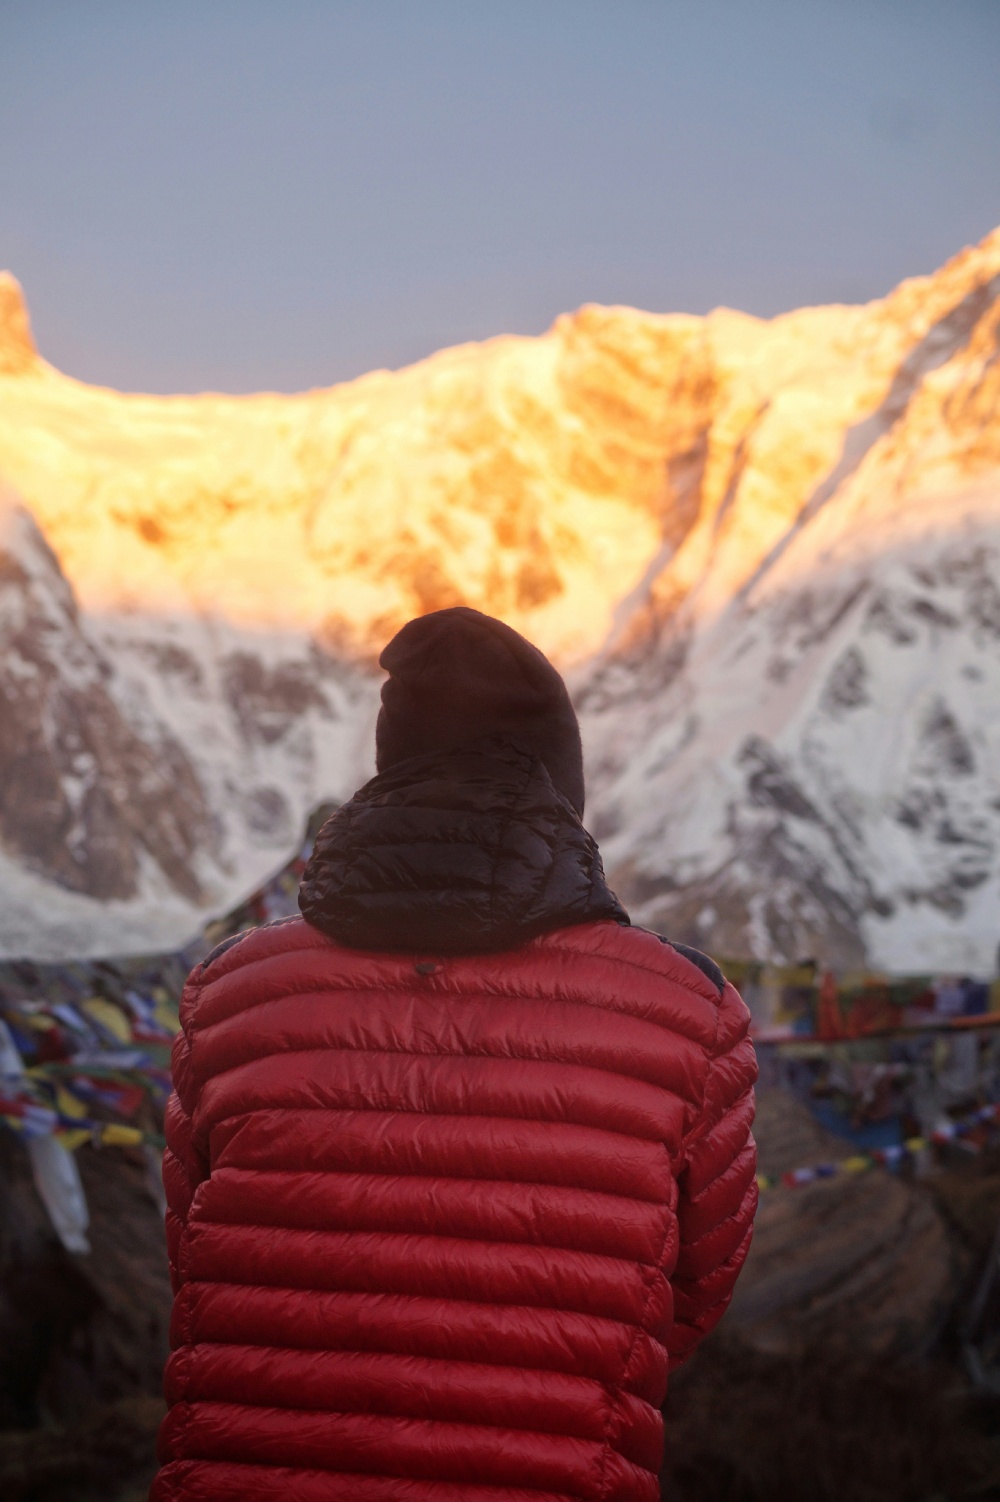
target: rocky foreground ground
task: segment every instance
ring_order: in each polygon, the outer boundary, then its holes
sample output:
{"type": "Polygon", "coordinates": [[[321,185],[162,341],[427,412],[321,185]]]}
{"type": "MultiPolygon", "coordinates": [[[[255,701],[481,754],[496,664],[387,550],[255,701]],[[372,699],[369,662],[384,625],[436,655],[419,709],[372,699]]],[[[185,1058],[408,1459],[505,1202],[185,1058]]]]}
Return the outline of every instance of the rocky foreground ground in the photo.
{"type": "MultiPolygon", "coordinates": [[[[1000,1221],[1000,1152],[956,1156],[916,1182],[878,1172],[769,1191],[762,1200],[754,1251],[727,1322],[674,1382],[668,1405],[669,1440],[664,1495],[682,1502],[955,1502],[1000,1498],[1000,1399],[969,1384],[959,1335],[1000,1221]]],[[[0,1495],[7,1502],[140,1502],[154,1470],[153,1448],[162,1405],[157,1393],[170,1307],[158,1208],[139,1154],[83,1149],[80,1159],[93,1216],[91,1256],[69,1259],[51,1235],[15,1142],[0,1138],[0,1495]]],[[[758,1126],[762,1166],[769,1175],[851,1151],[818,1128],[805,1108],[780,1091],[762,1095],[758,1126]]]]}

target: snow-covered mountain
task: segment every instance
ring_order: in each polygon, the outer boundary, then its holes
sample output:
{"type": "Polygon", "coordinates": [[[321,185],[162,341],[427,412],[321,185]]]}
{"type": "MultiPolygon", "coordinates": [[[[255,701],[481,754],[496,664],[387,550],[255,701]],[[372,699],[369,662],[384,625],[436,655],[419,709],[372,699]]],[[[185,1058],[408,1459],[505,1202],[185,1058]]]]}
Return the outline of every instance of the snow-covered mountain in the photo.
{"type": "Polygon", "coordinates": [[[310,803],[344,796],[368,773],[377,647],[408,616],[460,600],[504,616],[562,662],[578,691],[589,761],[590,813],[614,879],[637,917],[726,956],[821,957],[845,965],[991,970],[1000,926],[1000,231],[944,267],[867,306],[807,309],[767,322],[722,309],[702,319],[589,306],[537,339],[503,339],[443,352],[418,366],[299,396],[145,398],[86,388],[37,357],[16,282],[0,278],[0,471],[10,486],[0,564],[0,781],[0,952],[83,952],[175,942],[259,880],[288,853],[310,803]]]}
{"type": "Polygon", "coordinates": [[[804,310],[732,337],[725,319],[714,330],[723,394],[707,432],[699,517],[582,690],[597,828],[623,898],[640,919],[722,954],[794,958],[808,955],[853,968],[867,963],[906,973],[936,967],[992,973],[1000,940],[1000,234],[929,279],[908,283],[869,308],[804,310]]]}
{"type": "Polygon", "coordinates": [[[345,794],[353,784],[361,728],[369,726],[376,692],[371,678],[312,644],[271,631],[251,633],[195,620],[142,623],[131,635],[122,621],[107,635],[81,611],[58,563],[29,512],[9,493],[0,496],[0,954],[54,957],[174,947],[198,930],[207,912],[225,908],[288,857],[316,800],[345,794]]]}

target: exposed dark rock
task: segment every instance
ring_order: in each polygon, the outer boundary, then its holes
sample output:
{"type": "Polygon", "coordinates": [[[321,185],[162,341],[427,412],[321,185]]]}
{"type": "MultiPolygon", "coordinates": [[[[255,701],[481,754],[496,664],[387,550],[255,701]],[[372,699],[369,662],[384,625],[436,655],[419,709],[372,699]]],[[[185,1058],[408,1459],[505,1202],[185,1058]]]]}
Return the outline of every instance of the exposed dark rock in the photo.
{"type": "Polygon", "coordinates": [[[947,1224],[968,1252],[981,1261],[990,1253],[1000,1224],[1000,1152],[994,1146],[978,1154],[956,1153],[946,1172],[938,1173],[928,1180],[928,1188],[947,1224]]]}
{"type": "Polygon", "coordinates": [[[112,670],[82,626],[74,599],[55,559],[28,516],[13,514],[13,541],[0,550],[0,843],[34,870],[66,887],[100,899],[127,898],[136,892],[142,853],[153,858],[179,893],[194,901],[201,895],[195,869],[198,853],[212,846],[213,821],[199,780],[184,749],[164,731],[142,735],[126,719],[111,692],[112,670]]]}
{"type": "Polygon", "coordinates": [[[845,587],[824,590],[804,589],[786,599],[774,612],[773,636],[781,651],[771,662],[766,671],[775,681],[781,681],[792,669],[799,658],[811,648],[824,642],[846,618],[870,589],[870,580],[862,579],[845,587]]]}
{"type": "MultiPolygon", "coordinates": [[[[817,1347],[853,1355],[916,1354],[928,1348],[943,1326],[958,1289],[961,1270],[942,1221],[929,1195],[921,1188],[882,1171],[861,1175],[842,1174],[795,1190],[774,1190],[764,1194],[756,1221],[753,1246],[728,1315],[728,1329],[758,1351],[789,1356],[817,1347]]],[[[762,1162],[770,1173],[847,1156],[848,1147],[816,1129],[806,1107],[782,1091],[762,1095],[755,1133],[760,1142],[762,1162]]]]}
{"type": "Polygon", "coordinates": [[[291,812],[287,799],[279,789],[272,786],[250,788],[242,797],[241,802],[247,827],[255,834],[261,836],[271,843],[280,838],[290,839],[294,836],[291,812]]]}
{"type": "MultiPolygon", "coordinates": [[[[994,577],[988,572],[985,564],[976,574],[970,583],[969,592],[970,613],[980,633],[988,638],[995,640],[1000,637],[1000,591],[994,577]]],[[[991,561],[995,573],[998,566],[995,556],[991,561]]]]}
{"type": "Polygon", "coordinates": [[[653,599],[636,611],[630,622],[628,633],[606,665],[597,667],[573,700],[578,711],[602,711],[621,701],[629,701],[639,692],[652,703],[679,678],[687,663],[691,640],[690,632],[671,620],[672,608],[663,602],[653,599]]]}
{"type": "Polygon", "coordinates": [[[141,652],[152,664],[158,673],[170,678],[178,679],[188,692],[199,693],[204,689],[204,674],[201,666],[193,654],[173,643],[147,641],[142,643],[141,652]]]}
{"type": "Polygon", "coordinates": [[[752,736],[745,741],[737,759],[739,765],[745,769],[748,794],[751,802],[760,805],[770,805],[794,817],[814,822],[820,819],[815,806],[794,779],[788,765],[762,737],[752,736]]]}
{"type": "Polygon", "coordinates": [[[891,590],[883,589],[878,592],[872,601],[865,615],[864,630],[879,633],[885,636],[896,645],[910,645],[918,641],[918,634],[912,625],[906,621],[905,616],[891,590]]]}
{"type": "Polygon", "coordinates": [[[975,772],[975,758],[972,745],[943,699],[939,698],[934,701],[921,728],[918,753],[914,761],[914,770],[925,775],[959,777],[975,772]]]}
{"type": "Polygon", "coordinates": [[[667,1451],[662,1494],[672,1502],[992,1502],[1000,1493],[1000,1448],[996,1436],[1000,1406],[969,1391],[954,1367],[942,1359],[932,1363],[830,1352],[821,1347],[793,1357],[760,1354],[733,1336],[727,1322],[673,1378],[667,1405],[667,1451]]]}
{"type": "Polygon", "coordinates": [[[81,1148],[77,1156],[91,1215],[89,1256],[69,1256],[59,1243],[35,1191],[26,1152],[8,1133],[0,1133],[0,1429],[48,1420],[73,1424],[99,1405],[140,1393],[158,1396],[167,1347],[170,1295],[160,1206],[154,1196],[143,1157],[133,1150],[81,1148]]]}
{"type": "Polygon", "coordinates": [[[239,652],[229,656],[223,663],[223,678],[225,695],[247,740],[272,744],[288,731],[305,712],[313,708],[329,718],[332,713],[331,706],[316,682],[314,673],[309,662],[285,662],[271,669],[254,654],[239,652]]]}
{"type": "Polygon", "coordinates": [[[754,1131],[758,1152],[758,1168],[760,1173],[770,1177],[776,1177],[793,1169],[823,1162],[836,1162],[850,1155],[852,1151],[851,1144],[822,1127],[810,1110],[783,1088],[762,1088],[758,1092],[754,1131]]]}
{"type": "Polygon", "coordinates": [[[838,868],[837,852],[831,846],[829,862],[821,861],[814,850],[797,841],[777,813],[768,810],[757,825],[742,817],[733,831],[733,852],[719,867],[700,878],[681,881],[669,874],[645,876],[631,868],[614,868],[609,879],[627,907],[658,898],[642,920],[673,939],[731,958],[760,958],[762,941],[773,958],[814,954],[822,963],[849,970],[865,965],[865,952],[860,919],[879,900],[866,884],[838,868]]]}
{"type": "Polygon", "coordinates": [[[83,1420],[69,1426],[54,1426],[18,1433],[0,1433],[0,1493],[6,1502],[109,1502],[144,1502],[156,1471],[155,1451],[156,1435],[166,1407],[160,1398],[139,1396],[103,1405],[83,1420]]]}
{"type": "MultiPolygon", "coordinates": [[[[926,769],[928,758],[926,744],[920,744],[916,761],[925,771],[915,773],[891,807],[892,817],[922,841],[922,863],[926,878],[922,885],[907,884],[901,893],[909,903],[925,903],[950,916],[959,918],[965,910],[964,893],[975,889],[989,879],[996,851],[996,841],[990,821],[977,806],[963,806],[953,795],[948,783],[935,782],[926,769]]],[[[944,756],[939,749],[930,756],[930,763],[939,768],[951,751],[964,766],[964,739],[959,739],[956,749],[951,739],[953,721],[938,731],[944,743],[944,756]]]]}
{"type": "Polygon", "coordinates": [[[697,520],[702,498],[702,490],[709,447],[709,426],[707,422],[696,434],[690,447],[681,452],[671,455],[666,465],[663,523],[666,540],[677,546],[697,520]]]}
{"type": "Polygon", "coordinates": [[[943,609],[933,601],[925,597],[917,597],[907,602],[907,607],[910,612],[933,626],[951,630],[956,629],[960,623],[959,618],[952,613],[943,609]]]}
{"type": "Polygon", "coordinates": [[[857,647],[850,647],[845,651],[832,668],[823,691],[823,707],[833,712],[839,709],[854,709],[870,702],[868,669],[864,658],[857,647]]]}
{"type": "Polygon", "coordinates": [[[905,791],[892,806],[892,817],[899,823],[915,831],[923,829],[929,818],[939,811],[943,800],[939,790],[930,790],[922,786],[918,785],[905,791]]]}
{"type": "MultiPolygon", "coordinates": [[[[776,1189],[765,1194],[757,1223],[756,1240],[735,1303],[716,1335],[673,1377],[668,1402],[664,1494],[677,1502],[967,1502],[1000,1495],[1000,1404],[970,1392],[948,1355],[947,1297],[961,1292],[955,1276],[972,1254],[985,1257],[993,1241],[1000,1198],[996,1159],[991,1164],[972,1160],[914,1187],[875,1170],[837,1201],[838,1179],[811,1189],[776,1189]],[[740,1315],[744,1284],[749,1303],[758,1313],[770,1288],[771,1314],[758,1322],[740,1315]],[[931,1355],[912,1354],[942,1333],[931,1355]]],[[[822,1129],[805,1106],[774,1089],[760,1094],[756,1127],[761,1169],[769,1175],[846,1156],[852,1147],[822,1129]]]]}

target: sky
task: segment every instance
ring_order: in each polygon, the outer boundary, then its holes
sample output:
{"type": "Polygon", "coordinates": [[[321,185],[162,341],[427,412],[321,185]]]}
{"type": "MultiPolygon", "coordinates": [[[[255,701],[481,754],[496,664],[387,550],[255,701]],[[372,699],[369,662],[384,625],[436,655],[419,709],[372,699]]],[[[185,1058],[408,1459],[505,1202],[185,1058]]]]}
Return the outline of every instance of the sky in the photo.
{"type": "Polygon", "coordinates": [[[299,390],[409,363],[447,345],[507,333],[540,334],[558,314],[590,301],[699,313],[724,303],[765,317],[805,303],[867,300],[938,264],[1000,223],[1000,0],[187,0],[0,0],[0,262],[23,282],[42,354],[69,375],[130,391],[299,390]]]}

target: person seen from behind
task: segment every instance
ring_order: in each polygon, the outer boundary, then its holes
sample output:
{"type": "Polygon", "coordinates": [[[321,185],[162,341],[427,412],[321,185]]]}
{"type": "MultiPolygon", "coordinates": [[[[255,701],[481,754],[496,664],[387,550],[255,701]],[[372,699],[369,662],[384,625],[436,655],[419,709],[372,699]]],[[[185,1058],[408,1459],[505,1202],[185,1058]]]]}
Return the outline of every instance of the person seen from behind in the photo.
{"type": "Polygon", "coordinates": [[[191,973],[183,998],[164,1166],[175,1302],[156,1502],[656,1502],[667,1378],[723,1316],[749,1247],[756,1196],[752,1089],[756,1073],[745,1004],[709,958],[635,926],[606,884],[597,845],[583,826],[584,781],[579,729],[563,680],[540,652],[504,623],[462,607],[411,620],[386,647],[374,777],[322,827],[300,888],[301,915],[228,940],[191,973]]]}

